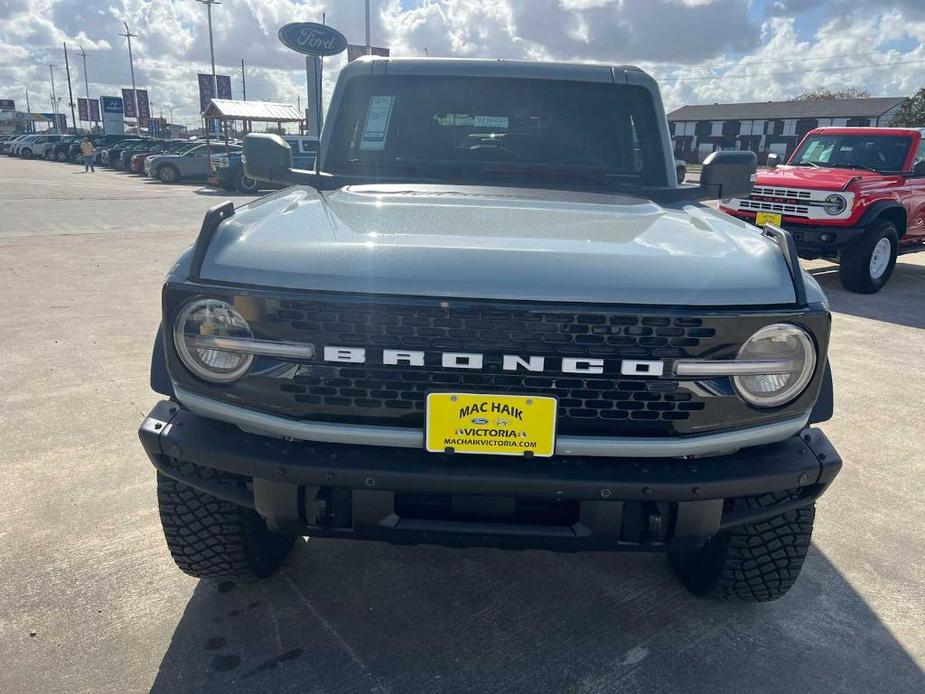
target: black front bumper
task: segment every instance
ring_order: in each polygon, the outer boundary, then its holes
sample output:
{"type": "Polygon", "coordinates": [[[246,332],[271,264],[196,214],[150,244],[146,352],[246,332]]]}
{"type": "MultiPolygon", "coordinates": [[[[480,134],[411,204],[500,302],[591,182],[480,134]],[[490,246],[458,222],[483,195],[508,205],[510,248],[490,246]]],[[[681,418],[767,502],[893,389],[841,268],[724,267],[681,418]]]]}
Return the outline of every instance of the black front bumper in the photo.
{"type": "Polygon", "coordinates": [[[785,441],[717,457],[694,459],[634,459],[558,457],[547,459],[434,455],[423,450],[290,441],[246,433],[234,426],[195,415],[173,402],[163,401],[157,404],[138,430],[141,441],[154,466],[163,474],[236,504],[256,509],[273,529],[294,534],[380,540],[394,542],[584,550],[598,549],[673,550],[702,544],[719,530],[768,518],[814,502],[838,473],[842,461],[822,432],[809,428],[785,441]],[[732,512],[730,499],[787,491],[784,501],[732,512]],[[238,485],[220,484],[194,472],[190,464],[240,476],[238,485]]]}
{"type": "Polygon", "coordinates": [[[797,224],[785,224],[781,225],[793,235],[800,256],[806,259],[827,258],[835,258],[840,250],[855,243],[863,236],[865,229],[861,227],[812,226],[797,224]]]}

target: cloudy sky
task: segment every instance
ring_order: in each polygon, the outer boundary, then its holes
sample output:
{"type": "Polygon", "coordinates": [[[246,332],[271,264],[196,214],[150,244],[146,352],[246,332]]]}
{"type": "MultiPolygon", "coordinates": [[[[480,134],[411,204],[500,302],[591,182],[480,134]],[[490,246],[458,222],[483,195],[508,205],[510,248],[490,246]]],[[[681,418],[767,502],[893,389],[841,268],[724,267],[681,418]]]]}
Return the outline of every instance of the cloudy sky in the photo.
{"type": "MultiPolygon", "coordinates": [[[[878,96],[907,95],[925,85],[925,0],[373,0],[372,43],[391,47],[394,55],[418,55],[631,63],[645,67],[659,78],[668,109],[690,103],[783,99],[815,87],[861,87],[878,96]]],[[[116,93],[130,83],[123,19],[139,37],[133,41],[137,86],[149,90],[154,113],[173,105],[174,120],[192,125],[198,121],[196,73],[210,71],[205,7],[194,0],[0,0],[0,98],[13,98],[22,109],[28,88],[33,111],[49,111],[51,90],[48,62],[61,66],[55,71],[57,95],[67,95],[62,42],[68,42],[75,96],[83,95],[83,73],[77,46],[86,49],[91,96],[116,93]]],[[[212,10],[218,72],[232,75],[234,98],[240,98],[241,58],[246,61],[248,98],[295,103],[305,92],[304,62],[276,40],[277,28],[288,21],[320,21],[322,14],[353,43],[363,43],[363,0],[226,0],[212,10]]],[[[325,62],[325,90],[328,95],[344,56],[325,62]]]]}

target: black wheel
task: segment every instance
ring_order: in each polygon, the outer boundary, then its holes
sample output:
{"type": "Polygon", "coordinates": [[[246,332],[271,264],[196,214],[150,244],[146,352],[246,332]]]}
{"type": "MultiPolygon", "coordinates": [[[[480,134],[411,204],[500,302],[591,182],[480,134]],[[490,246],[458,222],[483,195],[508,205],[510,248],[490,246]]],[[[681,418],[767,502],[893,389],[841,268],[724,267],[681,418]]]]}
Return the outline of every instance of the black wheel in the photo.
{"type": "Polygon", "coordinates": [[[53,153],[51,150],[47,149],[44,153],[43,158],[47,161],[49,161],[53,159],[53,153]]]}
{"type": "Polygon", "coordinates": [[[237,182],[237,188],[240,192],[247,193],[256,193],[259,188],[259,184],[257,180],[249,177],[242,173],[237,182]]]}
{"type": "MultiPolygon", "coordinates": [[[[671,558],[674,569],[688,589],[695,595],[748,602],[765,602],[780,598],[792,587],[802,568],[810,543],[815,511],[814,505],[809,505],[754,524],[737,527],[718,534],[699,550],[671,558]]],[[[732,510],[757,509],[791,499],[795,493],[784,491],[753,497],[745,497],[732,500],[732,510]]]]}
{"type": "Polygon", "coordinates": [[[680,184],[683,183],[686,177],[686,167],[682,166],[678,166],[676,170],[678,183],[680,184]]]}
{"type": "Polygon", "coordinates": [[[895,267],[899,245],[897,229],[894,223],[889,221],[880,221],[872,224],[862,238],[850,246],[842,250],[839,257],[839,274],[843,286],[850,291],[866,294],[876,293],[885,286],[895,267]]]}
{"type": "MultiPolygon", "coordinates": [[[[256,511],[229,503],[177,481],[159,472],[157,476],[157,494],[160,517],[167,545],[178,568],[190,575],[199,578],[255,579],[268,577],[276,571],[290,551],[294,538],[271,532],[256,511]]],[[[244,478],[183,462],[176,465],[179,472],[238,489],[245,489],[244,478]]]]}
{"type": "Polygon", "coordinates": [[[164,165],[158,168],[155,175],[163,182],[169,184],[176,183],[180,177],[178,169],[172,165],[164,165]]]}
{"type": "Polygon", "coordinates": [[[68,161],[68,157],[66,152],[59,152],[56,156],[57,161],[62,162],[62,163],[68,161]]]}
{"type": "Polygon", "coordinates": [[[24,159],[32,159],[33,155],[32,151],[33,150],[24,148],[20,152],[20,156],[24,159]]]}

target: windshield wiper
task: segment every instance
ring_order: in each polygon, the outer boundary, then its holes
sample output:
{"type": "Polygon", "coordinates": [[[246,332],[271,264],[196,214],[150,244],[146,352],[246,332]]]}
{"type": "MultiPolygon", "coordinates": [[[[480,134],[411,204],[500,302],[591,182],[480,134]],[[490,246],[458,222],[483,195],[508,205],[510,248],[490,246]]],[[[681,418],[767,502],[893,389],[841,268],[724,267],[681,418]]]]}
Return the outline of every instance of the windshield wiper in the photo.
{"type": "Polygon", "coordinates": [[[860,169],[869,171],[874,172],[878,172],[878,169],[868,166],[862,164],[844,163],[842,164],[830,164],[831,167],[836,168],[860,169]]]}
{"type": "Polygon", "coordinates": [[[804,161],[797,164],[795,165],[800,166],[811,166],[815,168],[821,168],[820,164],[817,163],[812,161],[804,161]]]}

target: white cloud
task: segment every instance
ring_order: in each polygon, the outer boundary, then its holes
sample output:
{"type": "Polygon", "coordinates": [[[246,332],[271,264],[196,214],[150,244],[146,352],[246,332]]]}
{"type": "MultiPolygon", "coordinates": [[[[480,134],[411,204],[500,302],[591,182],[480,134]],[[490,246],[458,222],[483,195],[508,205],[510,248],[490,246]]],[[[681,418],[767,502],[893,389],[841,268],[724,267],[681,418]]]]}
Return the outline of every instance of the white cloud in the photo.
{"type": "MultiPolygon", "coordinates": [[[[687,103],[788,98],[813,87],[858,86],[878,95],[907,94],[923,86],[922,69],[925,65],[925,3],[920,0],[827,0],[779,0],[767,4],[767,15],[759,18],[748,0],[398,0],[374,0],[373,37],[375,44],[391,46],[393,54],[584,61],[640,64],[660,78],[669,109],[687,103]]],[[[128,62],[122,24],[124,19],[139,36],[134,40],[136,83],[149,89],[153,106],[174,105],[174,118],[194,124],[199,116],[195,73],[210,70],[204,6],[189,0],[6,0],[0,6],[0,97],[23,100],[25,88],[33,94],[33,109],[48,110],[50,89],[47,62],[63,66],[62,41],[69,44],[75,91],[83,93],[82,67],[76,55],[78,43],[87,49],[91,94],[113,93],[129,84],[128,62]]],[[[240,95],[240,59],[247,62],[248,97],[294,102],[305,93],[303,59],[277,42],[276,31],[285,22],[300,20],[320,21],[322,13],[354,43],[363,43],[363,3],[359,0],[227,0],[212,10],[217,70],[232,75],[235,95],[240,95]]],[[[329,95],[344,56],[325,60],[325,91],[329,95]]],[[[56,73],[58,95],[65,93],[63,68],[56,73]]]]}

